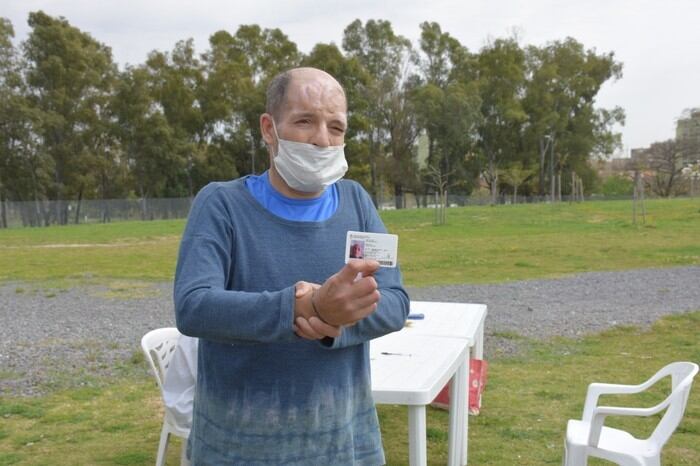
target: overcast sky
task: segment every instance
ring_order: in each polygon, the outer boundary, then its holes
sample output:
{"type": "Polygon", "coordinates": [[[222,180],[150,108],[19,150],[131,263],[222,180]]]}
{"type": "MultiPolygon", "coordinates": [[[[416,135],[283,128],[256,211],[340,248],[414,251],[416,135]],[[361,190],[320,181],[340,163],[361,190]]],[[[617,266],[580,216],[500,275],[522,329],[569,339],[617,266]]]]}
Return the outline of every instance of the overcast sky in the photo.
{"type": "Polygon", "coordinates": [[[178,40],[192,38],[199,53],[208,47],[208,36],[223,28],[233,33],[242,24],[257,24],[265,28],[280,28],[306,54],[317,42],[334,42],[341,46],[343,29],[353,20],[384,19],[391,22],[395,31],[417,43],[420,22],[433,20],[472,51],[478,51],[488,38],[509,36],[515,29],[523,44],[539,45],[570,36],[601,53],[612,51],[624,65],[622,80],[605,84],[598,97],[596,105],[608,108],[621,105],[627,116],[626,126],[622,128],[624,151],[673,137],[675,133],[675,121],[686,107],[700,107],[700,0],[646,0],[402,0],[371,1],[367,0],[336,1],[286,0],[203,0],[193,1],[171,0],[0,0],[0,16],[12,20],[18,40],[23,40],[28,32],[27,19],[29,11],[42,10],[54,16],[64,16],[69,22],[112,48],[115,60],[121,65],[142,63],[151,49],[170,50],[178,40]]]}

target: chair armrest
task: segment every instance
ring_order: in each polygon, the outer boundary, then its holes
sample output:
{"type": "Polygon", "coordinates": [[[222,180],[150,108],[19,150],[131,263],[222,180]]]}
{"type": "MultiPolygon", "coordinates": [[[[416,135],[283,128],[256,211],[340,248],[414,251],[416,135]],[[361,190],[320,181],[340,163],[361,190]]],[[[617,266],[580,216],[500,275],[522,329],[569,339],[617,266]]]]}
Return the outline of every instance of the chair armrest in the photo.
{"type": "Polygon", "coordinates": [[[622,407],[602,406],[594,408],[592,412],[592,417],[590,421],[590,428],[588,441],[588,445],[595,447],[598,445],[601,431],[606,417],[611,415],[648,417],[656,414],[667,408],[673,399],[673,394],[660,403],[652,407],[646,408],[636,408],[622,407]]]}
{"type": "Polygon", "coordinates": [[[637,385],[610,384],[602,383],[591,383],[587,391],[582,420],[586,422],[591,422],[593,411],[597,405],[600,395],[609,394],[635,394],[644,391],[655,384],[660,379],[668,375],[662,371],[659,371],[646,381],[637,385]]]}

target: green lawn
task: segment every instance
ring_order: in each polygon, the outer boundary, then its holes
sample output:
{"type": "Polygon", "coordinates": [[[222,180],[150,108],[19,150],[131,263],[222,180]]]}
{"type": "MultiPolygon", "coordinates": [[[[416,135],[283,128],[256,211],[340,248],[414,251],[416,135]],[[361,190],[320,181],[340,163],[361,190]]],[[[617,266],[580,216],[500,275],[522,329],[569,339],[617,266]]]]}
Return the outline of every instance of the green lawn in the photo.
{"type": "MultiPolygon", "coordinates": [[[[382,212],[382,216],[390,231],[399,235],[399,256],[406,284],[414,286],[453,283],[483,283],[557,276],[595,270],[610,270],[700,264],[700,199],[674,199],[647,201],[648,218],[645,226],[631,224],[631,202],[624,201],[498,206],[479,206],[448,209],[448,225],[433,226],[433,210],[421,209],[382,212]]],[[[180,236],[184,226],[184,220],[171,221],[129,222],[26,229],[0,230],[0,252],[3,258],[0,281],[14,280],[47,282],[126,279],[143,280],[172,280],[180,236]]]]}
{"type": "MultiPolygon", "coordinates": [[[[625,327],[577,341],[562,339],[547,342],[523,341],[526,351],[515,359],[491,359],[481,415],[470,418],[470,465],[560,465],[566,419],[580,417],[587,384],[593,381],[627,383],[639,383],[668,362],[679,360],[700,361],[700,348],[697,337],[700,332],[700,311],[662,319],[648,330],[625,327]]],[[[153,465],[160,430],[162,411],[158,390],[154,382],[134,372],[120,381],[90,381],[92,386],[60,391],[40,398],[7,398],[0,400],[0,464],[45,465],[153,465]]],[[[664,450],[663,465],[700,465],[700,399],[696,381],[683,422],[664,450]]],[[[403,406],[379,406],[379,413],[388,465],[407,465],[407,412],[403,406]]],[[[428,465],[438,465],[446,463],[448,418],[444,411],[430,409],[428,413],[428,465]]],[[[626,428],[639,435],[648,435],[657,419],[634,421],[610,418],[609,425],[626,428]]],[[[651,394],[641,397],[602,399],[605,404],[625,403],[637,406],[651,406],[662,400],[661,390],[654,390],[651,394]]],[[[177,464],[179,441],[175,441],[170,451],[169,464],[177,464]]],[[[141,365],[144,361],[134,358],[133,365],[141,365]]],[[[667,389],[667,382],[658,388],[667,389]]],[[[591,465],[605,464],[591,461],[591,465]]]]}
{"type": "MultiPolygon", "coordinates": [[[[390,231],[400,235],[400,258],[406,283],[415,286],[452,283],[478,283],[560,276],[577,272],[700,264],[700,201],[696,200],[649,200],[647,225],[632,226],[630,201],[456,208],[447,210],[448,225],[433,226],[433,211],[425,209],[385,212],[381,214],[390,231]]],[[[580,416],[587,384],[593,381],[639,383],[669,361],[683,360],[700,361],[700,311],[662,319],[649,330],[622,328],[577,340],[530,341],[510,332],[499,337],[516,339],[523,350],[516,359],[488,355],[490,367],[482,414],[470,421],[470,465],[527,465],[560,464],[566,419],[580,416]]],[[[55,465],[138,465],[154,463],[162,415],[157,387],[144,373],[143,358],[135,357],[120,366],[117,379],[100,379],[86,373],[63,383],[43,397],[0,399],[0,464],[55,465]]],[[[171,280],[184,221],[154,221],[23,229],[0,230],[0,281],[28,282],[29,286],[68,286],[88,282],[107,283],[118,298],[125,289],[143,293],[147,281],[171,280]]],[[[700,465],[700,399],[697,388],[691,395],[685,419],[665,449],[664,465],[700,465]]],[[[379,413],[389,465],[407,465],[407,415],[404,407],[379,406],[379,413]]],[[[447,453],[447,413],[431,409],[428,415],[429,465],[445,464],[447,453]]],[[[611,419],[613,423],[647,434],[653,419],[644,423],[611,419]]],[[[660,400],[660,392],[632,400],[638,405],[651,405],[660,400]]],[[[169,464],[177,464],[177,441],[169,454],[169,464]]],[[[0,379],[13,376],[0,370],[0,379]]]]}
{"type": "Polygon", "coordinates": [[[551,277],[596,270],[617,270],[695,264],[700,264],[700,200],[677,199],[648,201],[647,206],[649,214],[645,226],[635,226],[631,221],[631,203],[626,201],[590,202],[575,204],[540,204],[448,209],[446,226],[432,226],[432,212],[428,210],[392,211],[383,215],[389,229],[400,236],[400,259],[407,283],[414,285],[425,285],[449,283],[491,283],[514,280],[551,277]]]}

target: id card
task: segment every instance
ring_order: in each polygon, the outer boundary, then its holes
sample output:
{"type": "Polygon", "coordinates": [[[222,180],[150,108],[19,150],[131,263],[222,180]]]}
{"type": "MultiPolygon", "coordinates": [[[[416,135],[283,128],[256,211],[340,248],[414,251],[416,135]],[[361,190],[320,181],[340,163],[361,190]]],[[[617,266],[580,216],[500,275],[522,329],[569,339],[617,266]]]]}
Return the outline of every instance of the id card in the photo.
{"type": "Polygon", "coordinates": [[[350,259],[369,259],[376,260],[383,267],[396,267],[397,261],[398,236],[393,234],[387,234],[363,232],[348,231],[347,236],[345,254],[345,260],[346,264],[350,259]]]}

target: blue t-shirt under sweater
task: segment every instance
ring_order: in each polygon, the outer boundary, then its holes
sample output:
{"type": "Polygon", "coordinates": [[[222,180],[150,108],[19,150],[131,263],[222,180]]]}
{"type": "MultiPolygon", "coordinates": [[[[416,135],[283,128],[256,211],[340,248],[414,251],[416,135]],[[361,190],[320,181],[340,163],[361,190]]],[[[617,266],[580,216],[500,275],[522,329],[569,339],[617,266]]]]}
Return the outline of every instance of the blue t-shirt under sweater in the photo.
{"type": "Polygon", "coordinates": [[[367,193],[355,182],[342,180],[337,183],[338,204],[333,215],[322,221],[294,221],[273,214],[254,198],[243,179],[211,184],[202,189],[194,201],[180,247],[174,293],[177,324],[182,333],[200,338],[197,384],[190,441],[193,465],[380,465],[385,462],[370,380],[369,340],[402,328],[409,309],[409,299],[401,284],[400,269],[381,268],[375,275],[382,296],[374,313],[347,329],[328,346],[297,337],[293,332],[294,284],[298,281],[321,283],[344,267],[344,250],[347,230],[386,232],[367,193]]]}
{"type": "Polygon", "coordinates": [[[336,212],[338,204],[338,187],[335,183],[330,186],[317,198],[305,199],[294,199],[286,197],[273,188],[269,180],[269,170],[261,175],[252,175],[245,178],[246,186],[256,200],[269,211],[278,216],[288,220],[307,221],[322,221],[327,219],[336,212]]]}

